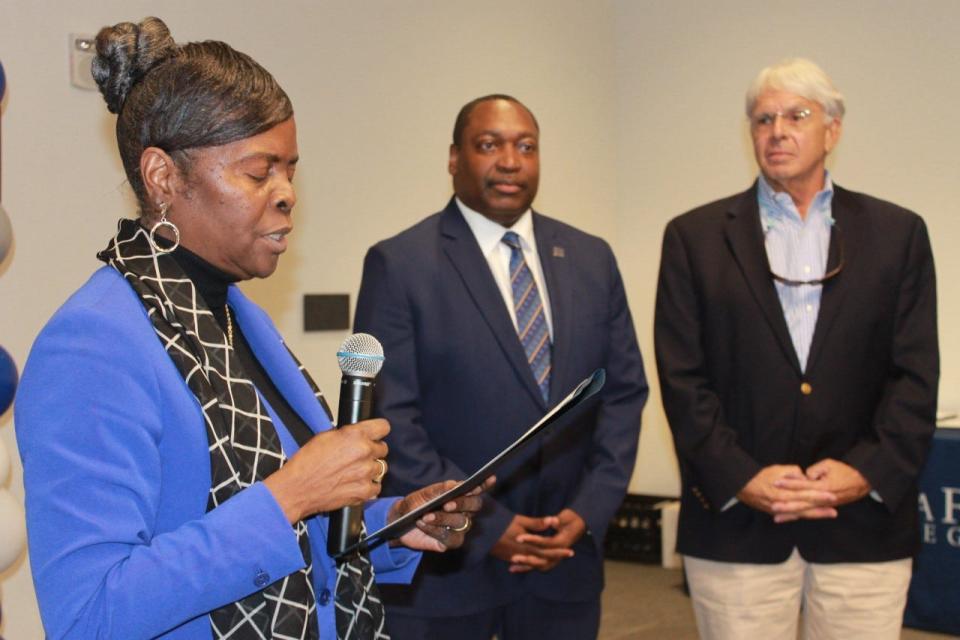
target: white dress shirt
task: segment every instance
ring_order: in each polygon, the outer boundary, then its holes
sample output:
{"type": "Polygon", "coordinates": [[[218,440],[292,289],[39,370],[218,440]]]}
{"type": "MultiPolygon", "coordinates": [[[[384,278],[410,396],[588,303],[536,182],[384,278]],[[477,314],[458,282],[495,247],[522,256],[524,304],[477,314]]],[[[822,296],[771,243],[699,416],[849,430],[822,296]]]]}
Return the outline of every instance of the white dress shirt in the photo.
{"type": "Polygon", "coordinates": [[[546,288],[542,269],[536,246],[531,209],[525,211],[512,227],[507,228],[491,220],[482,214],[467,207],[458,197],[454,199],[478,243],[482,253],[488,264],[516,329],[517,323],[510,277],[509,263],[512,249],[501,240],[507,231],[513,231],[519,236],[524,258],[531,271],[540,295],[551,340],[553,336],[552,318],[548,292],[546,288]]]}

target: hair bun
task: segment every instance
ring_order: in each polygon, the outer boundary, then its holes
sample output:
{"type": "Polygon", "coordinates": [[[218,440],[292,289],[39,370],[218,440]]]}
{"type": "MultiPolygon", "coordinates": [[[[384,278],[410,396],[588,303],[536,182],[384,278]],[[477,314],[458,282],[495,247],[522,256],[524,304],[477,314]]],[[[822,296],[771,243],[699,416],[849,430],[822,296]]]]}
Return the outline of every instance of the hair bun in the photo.
{"type": "Polygon", "coordinates": [[[97,55],[92,62],[92,74],[111,113],[119,114],[132,87],[157,64],[170,57],[176,51],[177,46],[164,22],[157,17],[147,17],[138,24],[125,22],[102,28],[96,38],[97,55]]]}

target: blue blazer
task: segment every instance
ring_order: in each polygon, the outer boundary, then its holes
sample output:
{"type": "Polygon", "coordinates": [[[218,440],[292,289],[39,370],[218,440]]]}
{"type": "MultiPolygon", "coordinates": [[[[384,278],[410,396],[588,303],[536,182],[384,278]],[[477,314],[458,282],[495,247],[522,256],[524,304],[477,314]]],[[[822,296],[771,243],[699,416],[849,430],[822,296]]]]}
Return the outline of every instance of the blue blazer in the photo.
{"type": "MultiPolygon", "coordinates": [[[[162,347],[135,292],[112,267],[103,267],[56,313],[38,337],[26,364],[16,403],[15,424],[23,464],[31,567],[47,638],[144,638],[211,639],[208,611],[240,599],[305,565],[293,532],[277,502],[261,482],[251,486],[211,512],[206,511],[210,479],[208,442],[200,405],[162,347]]],[[[314,431],[330,429],[330,423],[266,314],[232,286],[228,298],[250,346],[284,397],[314,431]]],[[[321,638],[335,638],[333,606],[334,564],[325,552],[326,517],[313,517],[309,522],[321,638]]],[[[380,581],[410,581],[420,554],[383,546],[373,554],[380,581]]],[[[368,526],[381,527],[391,500],[377,500],[367,510],[368,526]]],[[[298,449],[293,439],[271,411],[288,457],[298,449]]]]}
{"type": "MultiPolygon", "coordinates": [[[[518,461],[498,471],[498,483],[462,549],[443,558],[426,558],[411,590],[385,594],[389,602],[412,616],[448,616],[472,613],[513,601],[529,591],[549,600],[585,601],[597,598],[602,587],[602,542],[609,521],[622,501],[634,466],[642,410],[648,391],[636,337],[616,261],[606,242],[535,212],[533,222],[553,317],[554,336],[551,405],[600,366],[607,370],[607,385],[599,396],[563,428],[548,435],[518,461]],[[510,574],[506,563],[488,554],[514,515],[551,515],[570,507],[586,520],[590,533],[575,546],[576,556],[546,573],[510,574]]],[[[508,311],[480,248],[453,199],[446,208],[399,235],[373,246],[366,257],[354,328],[376,335],[384,345],[386,360],[377,388],[377,411],[391,422],[389,489],[404,491],[447,477],[462,478],[473,472],[542,416],[546,409],[508,311]]]]}

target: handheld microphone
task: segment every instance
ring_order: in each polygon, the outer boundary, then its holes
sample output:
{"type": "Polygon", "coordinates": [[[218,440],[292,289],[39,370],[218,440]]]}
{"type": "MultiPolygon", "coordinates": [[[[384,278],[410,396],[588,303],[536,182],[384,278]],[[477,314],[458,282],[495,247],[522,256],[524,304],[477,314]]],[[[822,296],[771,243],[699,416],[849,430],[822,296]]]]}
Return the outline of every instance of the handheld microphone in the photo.
{"type": "MultiPolygon", "coordinates": [[[[373,393],[376,377],[383,366],[384,358],[382,346],[375,337],[364,333],[357,333],[346,338],[336,354],[342,375],[336,428],[363,421],[371,417],[373,393]]],[[[348,505],[330,514],[327,543],[328,554],[332,557],[337,557],[346,549],[359,541],[363,519],[363,503],[356,505],[348,505]]]]}

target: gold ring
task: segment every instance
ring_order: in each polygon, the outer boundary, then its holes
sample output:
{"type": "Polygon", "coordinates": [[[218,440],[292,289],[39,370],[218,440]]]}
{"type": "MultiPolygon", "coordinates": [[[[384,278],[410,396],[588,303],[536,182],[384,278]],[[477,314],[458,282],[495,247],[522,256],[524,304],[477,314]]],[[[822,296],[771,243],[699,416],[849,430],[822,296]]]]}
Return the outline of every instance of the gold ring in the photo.
{"type": "Polygon", "coordinates": [[[453,528],[447,528],[452,532],[464,532],[470,529],[471,525],[471,519],[467,516],[465,516],[465,520],[464,524],[459,527],[453,528]]]}
{"type": "Polygon", "coordinates": [[[371,481],[377,484],[380,484],[385,476],[387,471],[387,463],[382,459],[378,458],[374,460],[380,465],[380,471],[371,481]]]}

